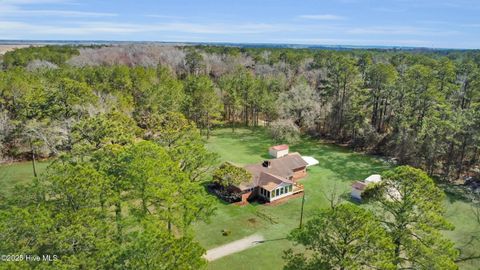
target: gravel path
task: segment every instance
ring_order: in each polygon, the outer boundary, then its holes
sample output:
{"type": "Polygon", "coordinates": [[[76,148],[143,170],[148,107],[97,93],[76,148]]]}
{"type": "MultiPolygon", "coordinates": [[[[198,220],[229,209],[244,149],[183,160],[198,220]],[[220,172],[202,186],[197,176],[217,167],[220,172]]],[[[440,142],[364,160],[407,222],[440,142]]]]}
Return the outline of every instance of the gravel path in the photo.
{"type": "Polygon", "coordinates": [[[238,252],[245,250],[254,246],[264,241],[264,236],[257,234],[255,234],[244,238],[224,245],[208,250],[204,256],[205,259],[209,261],[213,261],[222,257],[238,252]]]}

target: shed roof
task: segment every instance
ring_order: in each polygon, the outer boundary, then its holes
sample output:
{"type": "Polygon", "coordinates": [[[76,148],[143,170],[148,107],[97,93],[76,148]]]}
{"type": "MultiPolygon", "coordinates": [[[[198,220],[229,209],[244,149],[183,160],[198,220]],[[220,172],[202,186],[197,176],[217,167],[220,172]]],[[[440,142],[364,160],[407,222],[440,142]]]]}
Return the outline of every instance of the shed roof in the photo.
{"type": "Polygon", "coordinates": [[[381,175],[377,174],[372,174],[374,175],[371,175],[364,180],[364,182],[368,184],[369,183],[376,183],[381,182],[381,175]]]}
{"type": "Polygon", "coordinates": [[[285,144],[281,144],[283,145],[278,145],[270,147],[270,149],[276,150],[278,151],[285,150],[289,149],[289,146],[285,144]]]}
{"type": "Polygon", "coordinates": [[[302,156],[302,158],[309,164],[306,166],[311,166],[319,164],[319,161],[313,157],[309,156],[302,156]]]}
{"type": "Polygon", "coordinates": [[[357,181],[352,184],[352,188],[354,188],[358,190],[363,191],[367,185],[367,184],[361,181],[357,181]]]}

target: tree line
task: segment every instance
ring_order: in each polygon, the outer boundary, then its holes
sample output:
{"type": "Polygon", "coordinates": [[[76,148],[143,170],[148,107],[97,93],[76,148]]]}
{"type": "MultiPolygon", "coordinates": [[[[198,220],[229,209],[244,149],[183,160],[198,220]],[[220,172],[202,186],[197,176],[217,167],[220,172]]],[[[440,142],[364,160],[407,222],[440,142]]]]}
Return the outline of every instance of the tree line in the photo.
{"type": "Polygon", "coordinates": [[[144,116],[154,112],[179,111],[195,123],[208,138],[212,126],[228,125],[234,131],[237,126],[269,126],[274,137],[281,141],[290,141],[305,133],[334,140],[358,150],[365,150],[394,158],[401,164],[408,164],[425,169],[429,174],[455,180],[478,166],[480,151],[479,146],[480,54],[475,51],[400,51],[360,50],[344,51],[217,47],[213,46],[181,47],[137,45],[83,48],[66,47],[26,48],[7,53],[3,58],[3,70],[0,77],[2,126],[2,152],[5,157],[17,157],[28,152],[28,143],[21,141],[25,132],[53,140],[59,136],[40,135],[39,129],[55,128],[60,137],[56,142],[38,142],[46,152],[45,145],[50,145],[50,154],[60,148],[69,148],[70,132],[73,123],[84,117],[115,109],[130,116],[140,125],[144,116]]]}
{"type": "Polygon", "coordinates": [[[2,198],[0,205],[0,253],[5,254],[24,254],[56,256],[56,260],[48,262],[24,259],[20,260],[3,261],[0,268],[5,269],[198,269],[205,267],[206,261],[201,256],[206,252],[193,238],[191,226],[194,222],[208,221],[214,210],[214,199],[205,192],[202,183],[209,180],[209,171],[216,163],[216,155],[207,151],[202,137],[194,125],[179,113],[152,114],[142,119],[145,126],[138,127],[133,119],[120,112],[110,112],[83,119],[73,125],[71,131],[71,144],[48,166],[47,171],[35,177],[32,184],[17,186],[12,195],[2,198]]]}
{"type": "MultiPolygon", "coordinates": [[[[0,74],[0,136],[2,159],[34,159],[41,157],[56,157],[46,173],[36,176],[32,185],[18,188],[0,203],[0,253],[58,254],[63,259],[47,264],[31,262],[1,264],[6,268],[65,268],[73,266],[82,269],[199,269],[207,263],[201,258],[204,251],[193,239],[191,225],[198,221],[207,221],[214,210],[212,199],[206,194],[202,184],[209,180],[218,158],[206,149],[205,142],[214,126],[247,127],[267,126],[278,141],[298,140],[302,134],[327,138],[360,150],[366,150],[394,157],[402,164],[411,164],[448,179],[455,179],[478,166],[479,142],[479,58],[477,52],[440,52],[340,51],[211,47],[185,47],[130,45],[124,46],[78,48],[70,47],[27,48],[7,53],[3,58],[0,74]]],[[[408,268],[454,269],[458,253],[449,241],[440,236],[440,231],[453,228],[443,218],[442,194],[427,175],[411,167],[400,167],[383,175],[390,185],[374,196],[376,212],[352,206],[337,206],[324,210],[302,228],[291,233],[290,239],[315,253],[334,252],[325,257],[308,258],[291,250],[286,253],[287,266],[307,269],[408,268]],[[382,195],[391,191],[391,186],[400,191],[402,200],[387,199],[382,195]],[[369,245],[355,246],[365,240],[369,245]]],[[[231,173],[227,168],[220,167],[216,172],[231,173]]]]}

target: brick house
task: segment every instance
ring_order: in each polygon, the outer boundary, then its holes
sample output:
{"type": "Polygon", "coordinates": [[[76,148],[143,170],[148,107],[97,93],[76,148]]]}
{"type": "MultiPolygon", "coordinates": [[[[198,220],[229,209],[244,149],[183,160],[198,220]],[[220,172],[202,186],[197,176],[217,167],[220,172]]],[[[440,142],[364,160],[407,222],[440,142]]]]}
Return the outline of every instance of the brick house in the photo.
{"type": "Polygon", "coordinates": [[[300,192],[303,192],[303,186],[296,182],[307,175],[306,168],[308,164],[298,153],[291,153],[279,158],[266,160],[260,164],[254,164],[246,165],[244,168],[251,173],[252,178],[247,180],[236,186],[235,185],[236,190],[242,194],[242,202],[246,202],[246,200],[254,196],[261,197],[267,201],[270,202],[293,195],[300,192]]]}

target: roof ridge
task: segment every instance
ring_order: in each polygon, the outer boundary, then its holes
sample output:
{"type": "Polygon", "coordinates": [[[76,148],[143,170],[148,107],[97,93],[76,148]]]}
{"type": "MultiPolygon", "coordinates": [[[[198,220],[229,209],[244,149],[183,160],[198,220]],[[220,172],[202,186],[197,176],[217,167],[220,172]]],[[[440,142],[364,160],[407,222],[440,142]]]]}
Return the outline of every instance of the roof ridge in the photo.
{"type": "Polygon", "coordinates": [[[271,173],[269,172],[263,172],[263,171],[259,174],[266,174],[278,179],[283,182],[289,183],[293,183],[292,181],[287,178],[282,177],[271,173]]]}

